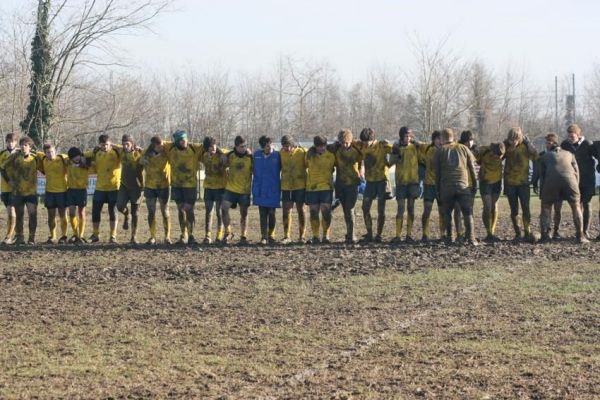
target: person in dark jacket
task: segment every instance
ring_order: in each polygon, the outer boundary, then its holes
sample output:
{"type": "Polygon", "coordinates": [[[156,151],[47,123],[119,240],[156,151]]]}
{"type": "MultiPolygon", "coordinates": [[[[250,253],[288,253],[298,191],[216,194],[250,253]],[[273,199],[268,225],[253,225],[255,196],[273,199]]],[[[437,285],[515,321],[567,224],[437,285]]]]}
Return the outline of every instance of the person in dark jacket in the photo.
{"type": "MultiPolygon", "coordinates": [[[[553,229],[551,239],[558,240],[562,238],[559,231],[561,220],[561,216],[562,202],[557,202],[551,206],[553,209],[553,229]]],[[[545,150],[539,153],[539,158],[533,162],[532,179],[532,184],[533,190],[535,194],[540,195],[540,168],[541,158],[546,154],[545,150]]]]}
{"type": "Polygon", "coordinates": [[[591,210],[591,202],[592,198],[595,194],[595,159],[598,159],[598,153],[591,141],[585,139],[578,125],[572,123],[567,129],[567,139],[561,143],[561,148],[574,154],[576,158],[579,169],[579,186],[581,197],[581,202],[583,213],[583,231],[585,236],[589,239],[589,230],[591,210]]]}
{"type": "Polygon", "coordinates": [[[253,203],[259,207],[261,234],[261,244],[275,243],[276,209],[280,207],[280,181],[281,161],[279,152],[273,149],[272,138],[265,136],[260,136],[259,141],[260,149],[254,153],[253,176],[253,182],[252,191],[253,203]]]}
{"type": "Polygon", "coordinates": [[[578,243],[587,243],[588,239],[583,234],[579,187],[579,172],[577,160],[574,154],[560,148],[558,144],[558,135],[551,133],[546,136],[546,151],[539,161],[539,173],[541,188],[541,193],[540,197],[542,205],[540,220],[542,233],[542,241],[546,241],[550,239],[550,223],[552,206],[564,201],[568,202],[572,210],[574,224],[576,228],[576,234],[578,243]]]}

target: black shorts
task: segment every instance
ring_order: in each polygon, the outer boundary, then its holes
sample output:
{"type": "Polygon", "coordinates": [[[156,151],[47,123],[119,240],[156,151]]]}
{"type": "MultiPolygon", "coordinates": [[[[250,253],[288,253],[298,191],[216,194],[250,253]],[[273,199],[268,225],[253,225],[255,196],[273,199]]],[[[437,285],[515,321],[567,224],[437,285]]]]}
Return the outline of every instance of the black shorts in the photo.
{"type": "Polygon", "coordinates": [[[221,202],[223,199],[224,189],[215,189],[205,188],[204,191],[204,201],[207,202],[207,201],[214,202],[221,202]]]}
{"type": "Polygon", "coordinates": [[[46,192],[44,198],[44,205],[46,209],[53,209],[57,208],[64,209],[67,203],[66,200],[66,192],[52,193],[54,192],[46,192]]]}
{"type": "Polygon", "coordinates": [[[93,195],[93,203],[102,204],[107,204],[112,207],[116,205],[118,197],[118,190],[108,191],[96,190],[93,195]]]}
{"type": "Polygon", "coordinates": [[[580,197],[582,203],[587,203],[591,201],[593,196],[595,195],[595,187],[589,186],[579,186],[580,197]]]}
{"type": "Polygon", "coordinates": [[[340,200],[344,204],[353,206],[356,204],[358,197],[358,184],[347,185],[335,184],[335,197],[340,200]]]}
{"type": "Polygon", "coordinates": [[[423,198],[425,202],[432,202],[436,200],[438,195],[437,187],[435,185],[431,185],[425,184],[423,190],[423,198]]]}
{"type": "Polygon", "coordinates": [[[381,200],[386,198],[387,186],[388,182],[385,180],[381,181],[367,182],[363,195],[363,198],[372,199],[378,198],[377,199],[381,200]]]}
{"type": "Polygon", "coordinates": [[[493,183],[487,183],[481,182],[480,185],[480,195],[483,196],[489,195],[494,196],[500,196],[500,195],[502,191],[502,182],[500,179],[500,181],[493,183]]]}
{"type": "Polygon", "coordinates": [[[124,186],[120,186],[117,196],[117,208],[122,209],[126,207],[129,202],[133,205],[137,205],[141,204],[142,194],[142,189],[138,187],[134,188],[127,188],[124,186]]]}
{"type": "Polygon", "coordinates": [[[12,197],[13,197],[11,192],[2,192],[0,195],[1,200],[5,207],[7,208],[12,207],[12,197]]]}
{"type": "Polygon", "coordinates": [[[420,187],[418,183],[414,184],[402,185],[396,185],[396,199],[415,199],[419,197],[420,193],[420,187]]]}
{"type": "Polygon", "coordinates": [[[178,204],[187,204],[194,205],[197,199],[198,195],[197,188],[194,187],[190,188],[176,187],[172,187],[171,190],[172,199],[178,204]]]}
{"type": "Polygon", "coordinates": [[[87,203],[87,189],[68,189],[66,193],[66,203],[68,207],[78,207],[82,208],[86,207],[87,203]]]}
{"type": "Polygon", "coordinates": [[[36,195],[29,195],[25,196],[19,195],[13,195],[12,198],[12,205],[16,207],[21,206],[27,203],[33,204],[36,205],[38,204],[38,196],[36,195]]]}
{"type": "Polygon", "coordinates": [[[251,202],[250,199],[250,195],[248,194],[242,194],[233,192],[226,190],[224,190],[223,197],[222,201],[226,201],[232,204],[238,204],[242,206],[249,206],[251,202]]]}
{"type": "Polygon", "coordinates": [[[305,189],[299,189],[295,190],[282,190],[281,193],[281,201],[284,202],[291,203],[289,202],[298,203],[304,203],[305,201],[306,193],[305,189]]]}
{"type": "Polygon", "coordinates": [[[327,204],[331,204],[333,200],[333,190],[324,190],[320,191],[306,191],[306,204],[310,205],[327,204]]]}
{"type": "Polygon", "coordinates": [[[144,191],[144,195],[147,200],[150,199],[158,199],[161,201],[165,202],[165,203],[169,201],[171,196],[171,191],[170,187],[166,187],[168,188],[155,189],[145,188],[144,191]]]}

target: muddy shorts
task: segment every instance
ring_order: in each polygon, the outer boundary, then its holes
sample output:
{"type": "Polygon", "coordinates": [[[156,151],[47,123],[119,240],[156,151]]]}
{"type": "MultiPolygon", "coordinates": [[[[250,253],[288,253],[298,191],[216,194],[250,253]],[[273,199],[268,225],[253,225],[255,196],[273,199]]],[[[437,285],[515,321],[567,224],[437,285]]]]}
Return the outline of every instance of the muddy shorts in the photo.
{"type": "Polygon", "coordinates": [[[297,203],[304,203],[305,201],[306,193],[305,189],[298,189],[296,190],[282,190],[281,193],[281,201],[289,203],[290,202],[297,203]]]}
{"type": "Polygon", "coordinates": [[[219,202],[223,201],[224,189],[215,189],[205,188],[204,191],[204,201],[207,202],[207,201],[214,202],[219,202]]]}
{"type": "Polygon", "coordinates": [[[38,204],[38,196],[36,195],[28,195],[24,196],[20,195],[13,195],[12,198],[12,205],[16,207],[24,205],[28,203],[36,205],[38,204]]]}
{"type": "Polygon", "coordinates": [[[579,190],[581,201],[581,202],[586,203],[590,202],[592,198],[595,194],[595,187],[591,186],[579,186],[579,190]]]}
{"type": "Polygon", "coordinates": [[[95,190],[93,197],[93,203],[102,204],[108,204],[110,208],[110,206],[116,205],[118,196],[118,190],[111,191],[107,191],[95,190]]]}
{"type": "Polygon", "coordinates": [[[45,192],[44,199],[44,204],[45,208],[49,209],[53,209],[57,208],[64,209],[67,203],[66,200],[66,192],[60,192],[56,193],[50,192],[45,192]]]}
{"type": "Polygon", "coordinates": [[[12,207],[12,197],[13,197],[11,192],[2,192],[0,195],[1,200],[5,207],[7,208],[12,207]]]}
{"type": "Polygon", "coordinates": [[[340,200],[342,204],[355,205],[357,201],[358,197],[358,185],[352,184],[354,185],[340,185],[335,185],[335,197],[340,200]]]}
{"type": "Polygon", "coordinates": [[[117,199],[117,208],[122,209],[126,207],[129,202],[132,204],[137,205],[141,204],[142,194],[142,189],[138,187],[132,188],[128,188],[122,185],[119,189],[117,199]]]}
{"type": "Polygon", "coordinates": [[[149,188],[144,188],[144,197],[147,199],[158,199],[161,201],[165,202],[165,203],[169,201],[171,196],[171,191],[170,186],[166,188],[153,189],[149,188]]]}
{"type": "Polygon", "coordinates": [[[331,204],[333,200],[333,190],[324,190],[320,191],[306,191],[306,204],[310,205],[327,204],[331,204]]]}
{"type": "Polygon", "coordinates": [[[191,188],[175,187],[171,187],[171,195],[176,204],[189,204],[194,205],[197,199],[198,195],[197,188],[193,187],[191,188]]]}
{"type": "Polygon", "coordinates": [[[68,189],[66,195],[66,202],[67,206],[72,207],[78,207],[82,208],[87,206],[87,189],[68,189]]]}
{"type": "Polygon", "coordinates": [[[419,197],[420,193],[420,184],[409,184],[407,185],[397,185],[395,193],[397,199],[415,199],[419,197]]]}
{"type": "Polygon", "coordinates": [[[497,181],[499,182],[491,183],[487,183],[481,182],[480,185],[480,192],[481,196],[487,196],[485,195],[492,196],[498,196],[501,194],[502,190],[502,181],[497,181]]]}
{"type": "Polygon", "coordinates": [[[363,194],[363,198],[370,199],[374,199],[376,198],[380,200],[386,199],[387,185],[387,180],[380,181],[368,182],[367,183],[363,194]]]}
{"type": "Polygon", "coordinates": [[[449,210],[454,209],[454,205],[459,205],[463,214],[468,215],[472,215],[473,207],[473,197],[472,192],[470,188],[443,188],[440,192],[440,201],[445,210],[449,210]]]}
{"type": "Polygon", "coordinates": [[[577,184],[573,182],[568,182],[560,180],[553,180],[555,181],[547,182],[542,186],[540,196],[542,203],[547,204],[551,204],[559,201],[576,202],[580,202],[582,197],[580,195],[579,189],[577,184]]]}
{"type": "Polygon", "coordinates": [[[423,198],[425,202],[432,202],[436,200],[438,194],[437,189],[435,185],[431,185],[425,184],[423,190],[423,198]]]}
{"type": "Polygon", "coordinates": [[[250,194],[242,194],[234,192],[228,190],[224,190],[223,197],[223,201],[227,201],[233,205],[237,205],[238,204],[242,206],[249,206],[251,202],[250,198],[250,194]]]}

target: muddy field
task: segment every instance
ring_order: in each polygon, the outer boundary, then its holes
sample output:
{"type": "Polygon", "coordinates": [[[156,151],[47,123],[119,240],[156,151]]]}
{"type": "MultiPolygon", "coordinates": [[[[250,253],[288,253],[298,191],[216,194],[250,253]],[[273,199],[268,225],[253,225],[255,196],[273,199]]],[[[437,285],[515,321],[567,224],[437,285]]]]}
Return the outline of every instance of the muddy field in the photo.
{"type": "MultiPolygon", "coordinates": [[[[480,398],[591,399],[600,397],[600,266],[600,242],[578,247],[569,239],[545,245],[515,244],[509,241],[474,248],[448,247],[436,243],[392,246],[388,243],[344,246],[341,209],[334,220],[334,244],[317,246],[234,246],[154,247],[99,244],[0,248],[0,398],[480,398]]],[[[501,238],[513,238],[504,198],[499,227],[501,238]]],[[[393,237],[394,205],[389,203],[386,239],[393,237]]],[[[252,209],[250,241],[257,242],[257,211],[252,209]]],[[[573,234],[565,206],[563,228],[566,236],[573,234]]],[[[40,218],[39,242],[46,239],[45,218],[40,218]]],[[[200,208],[196,236],[201,239],[203,216],[200,208]]],[[[144,223],[139,239],[146,240],[147,229],[144,223]]],[[[534,202],[533,211],[536,221],[540,206],[534,202]]],[[[479,237],[484,229],[478,220],[479,237]]],[[[359,233],[364,229],[359,215],[359,233]]]]}

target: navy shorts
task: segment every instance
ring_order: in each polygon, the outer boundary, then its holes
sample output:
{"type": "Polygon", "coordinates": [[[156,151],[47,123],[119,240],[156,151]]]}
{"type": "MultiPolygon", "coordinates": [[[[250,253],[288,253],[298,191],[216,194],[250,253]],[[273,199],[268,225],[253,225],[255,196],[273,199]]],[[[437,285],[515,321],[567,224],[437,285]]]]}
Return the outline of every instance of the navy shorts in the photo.
{"type": "Polygon", "coordinates": [[[116,205],[118,197],[118,190],[110,191],[106,191],[96,190],[93,195],[93,203],[102,204],[107,204],[112,207],[116,205]]]}
{"type": "Polygon", "coordinates": [[[141,204],[142,194],[142,189],[138,187],[132,188],[126,188],[125,186],[121,186],[118,192],[117,199],[117,208],[122,209],[126,207],[129,202],[133,205],[137,205],[141,204]]]}
{"type": "Polygon", "coordinates": [[[158,199],[164,202],[168,202],[171,196],[171,191],[170,187],[166,187],[168,188],[155,189],[145,188],[144,191],[144,195],[147,200],[150,199],[158,199]]]}
{"type": "Polygon", "coordinates": [[[386,179],[382,181],[366,182],[366,186],[363,194],[363,198],[372,199],[376,198],[381,200],[386,198],[387,186],[388,183],[386,179]]]}
{"type": "Polygon", "coordinates": [[[66,202],[67,206],[72,207],[78,207],[82,208],[86,207],[87,203],[87,189],[68,189],[66,193],[66,202]]]}
{"type": "Polygon", "coordinates": [[[491,183],[492,184],[488,183],[481,182],[480,185],[480,192],[481,196],[491,195],[492,196],[500,196],[500,195],[502,191],[502,181],[497,181],[499,182],[491,183]]]}
{"type": "Polygon", "coordinates": [[[66,192],[52,193],[54,192],[46,192],[44,198],[44,204],[45,208],[50,209],[60,208],[63,209],[65,208],[67,203],[66,200],[66,192]]]}
{"type": "Polygon", "coordinates": [[[333,190],[324,190],[320,191],[306,191],[306,204],[310,205],[327,204],[331,204],[333,200],[333,190]]]}
{"type": "Polygon", "coordinates": [[[298,203],[304,203],[305,201],[306,193],[305,189],[298,189],[296,190],[288,190],[290,191],[282,190],[281,193],[281,201],[289,203],[289,202],[298,203]]]}
{"type": "Polygon", "coordinates": [[[408,199],[406,198],[414,199],[418,198],[420,194],[420,187],[418,183],[417,184],[399,185],[396,186],[396,198],[399,199],[408,199]]]}
{"type": "Polygon", "coordinates": [[[16,207],[21,206],[27,203],[33,204],[36,205],[38,204],[38,196],[36,195],[29,195],[25,196],[19,195],[13,195],[12,198],[12,205],[16,207]]]}
{"type": "Polygon", "coordinates": [[[192,188],[172,187],[171,191],[172,199],[178,204],[189,204],[194,205],[197,199],[198,195],[197,188],[193,187],[192,188]]]}
{"type": "Polygon", "coordinates": [[[423,197],[424,201],[428,202],[432,202],[436,200],[438,194],[437,189],[435,185],[431,185],[425,184],[423,190],[423,197]]]}
{"type": "Polygon", "coordinates": [[[250,195],[248,194],[242,194],[233,192],[226,190],[224,190],[223,197],[223,201],[227,201],[233,205],[234,204],[238,204],[242,206],[249,206],[251,202],[250,199],[250,195]]]}
{"type": "Polygon", "coordinates": [[[219,202],[223,200],[224,189],[215,189],[205,188],[204,191],[204,201],[219,202]]]}
{"type": "Polygon", "coordinates": [[[2,192],[0,195],[1,200],[5,207],[7,208],[12,207],[12,193],[10,192],[2,192]]]}

